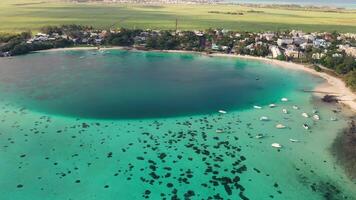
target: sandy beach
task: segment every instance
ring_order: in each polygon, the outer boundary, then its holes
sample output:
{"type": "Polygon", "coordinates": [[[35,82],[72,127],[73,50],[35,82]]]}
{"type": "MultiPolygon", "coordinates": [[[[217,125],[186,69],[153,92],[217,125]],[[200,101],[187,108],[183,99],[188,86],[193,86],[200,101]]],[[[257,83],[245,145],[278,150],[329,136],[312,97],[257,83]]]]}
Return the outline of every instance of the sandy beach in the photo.
{"type": "MultiPolygon", "coordinates": [[[[296,63],[283,61],[261,57],[257,57],[245,55],[239,55],[218,53],[214,53],[210,54],[199,52],[192,51],[174,50],[152,50],[157,52],[178,53],[192,53],[204,55],[209,56],[223,57],[227,57],[245,59],[257,60],[271,64],[275,66],[282,67],[288,69],[294,70],[298,70],[323,78],[326,82],[322,84],[317,86],[314,91],[316,96],[322,96],[327,94],[334,95],[338,97],[340,103],[350,108],[354,112],[356,112],[356,94],[350,90],[340,78],[333,76],[323,72],[318,72],[311,68],[305,65],[296,63]]],[[[77,50],[98,50],[98,47],[76,47],[72,48],[63,48],[44,50],[45,51],[54,51],[77,50]]],[[[134,48],[128,47],[103,47],[99,50],[106,50],[117,49],[126,50],[141,51],[134,48]]]]}

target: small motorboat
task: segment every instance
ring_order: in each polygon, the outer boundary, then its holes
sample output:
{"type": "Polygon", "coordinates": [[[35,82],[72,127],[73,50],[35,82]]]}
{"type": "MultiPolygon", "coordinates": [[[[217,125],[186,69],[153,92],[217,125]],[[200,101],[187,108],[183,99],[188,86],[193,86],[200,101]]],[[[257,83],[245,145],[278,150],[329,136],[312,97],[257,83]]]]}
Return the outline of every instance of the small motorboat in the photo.
{"type": "Polygon", "coordinates": [[[217,128],[216,133],[223,133],[225,131],[222,129],[218,129],[217,128]]]}
{"type": "Polygon", "coordinates": [[[318,111],[314,109],[313,108],[313,112],[312,110],[313,114],[319,113],[318,112],[318,111]]]}
{"type": "Polygon", "coordinates": [[[317,120],[321,120],[320,119],[319,115],[315,114],[313,115],[313,119],[317,120]]]}
{"type": "Polygon", "coordinates": [[[330,120],[333,121],[337,121],[337,118],[333,117],[331,117],[330,120]]]}
{"type": "Polygon", "coordinates": [[[274,104],[270,104],[269,107],[272,108],[276,107],[276,105],[274,104]]]}
{"type": "Polygon", "coordinates": [[[307,130],[309,129],[309,126],[307,124],[303,124],[303,128],[307,130]]]}
{"type": "Polygon", "coordinates": [[[254,109],[261,109],[263,107],[259,106],[256,105],[252,107],[256,108],[254,109]]]}
{"type": "Polygon", "coordinates": [[[296,110],[300,109],[299,108],[298,106],[294,105],[291,107],[296,110]]]}
{"type": "Polygon", "coordinates": [[[258,134],[254,137],[257,139],[260,139],[264,137],[264,134],[258,134]]]}
{"type": "Polygon", "coordinates": [[[277,124],[276,127],[276,128],[281,129],[285,128],[287,127],[281,124],[277,124]]]}
{"type": "Polygon", "coordinates": [[[260,117],[260,121],[268,121],[269,119],[269,118],[265,116],[261,116],[263,117],[260,117]]]}
{"type": "Polygon", "coordinates": [[[283,148],[281,147],[283,146],[278,143],[272,143],[271,146],[275,148],[283,148]]]}
{"type": "Polygon", "coordinates": [[[282,112],[286,114],[288,114],[288,113],[287,109],[282,109],[282,112]]]}
{"type": "Polygon", "coordinates": [[[226,114],[228,112],[224,110],[219,110],[218,112],[222,114],[226,114]]]}
{"type": "Polygon", "coordinates": [[[303,117],[308,118],[309,116],[307,113],[303,112],[302,115],[303,117]]]}
{"type": "Polygon", "coordinates": [[[288,139],[292,142],[299,142],[299,140],[293,139],[288,139]]]}
{"type": "Polygon", "coordinates": [[[289,100],[286,98],[282,98],[281,101],[283,102],[287,102],[289,100]]]}

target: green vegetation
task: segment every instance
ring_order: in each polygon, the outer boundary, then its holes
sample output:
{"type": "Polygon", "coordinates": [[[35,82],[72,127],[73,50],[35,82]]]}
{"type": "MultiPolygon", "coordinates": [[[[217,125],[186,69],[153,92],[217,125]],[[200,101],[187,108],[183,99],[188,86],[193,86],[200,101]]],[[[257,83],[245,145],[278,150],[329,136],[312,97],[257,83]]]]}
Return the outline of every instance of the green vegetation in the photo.
{"type": "Polygon", "coordinates": [[[210,28],[223,28],[231,30],[246,31],[259,31],[295,29],[300,29],[306,32],[311,31],[326,31],[330,32],[334,30],[341,32],[356,32],[356,10],[349,10],[337,12],[326,12],[318,9],[305,11],[300,9],[289,9],[281,7],[261,8],[254,8],[241,6],[223,5],[172,5],[152,6],[94,3],[96,4],[84,3],[74,3],[45,0],[0,0],[0,32],[19,32],[29,30],[36,32],[42,27],[48,25],[76,24],[85,25],[91,25],[97,28],[120,27],[128,28],[175,29],[175,19],[178,18],[178,23],[179,29],[188,30],[199,29],[204,30],[210,28]],[[237,15],[230,13],[238,13],[237,15]]]}
{"type": "Polygon", "coordinates": [[[347,86],[349,87],[354,91],[356,91],[356,69],[354,69],[354,70],[348,73],[345,77],[345,81],[347,86]]]}
{"type": "Polygon", "coordinates": [[[321,72],[322,70],[322,68],[321,67],[317,65],[313,65],[314,70],[318,72],[321,72]]]}

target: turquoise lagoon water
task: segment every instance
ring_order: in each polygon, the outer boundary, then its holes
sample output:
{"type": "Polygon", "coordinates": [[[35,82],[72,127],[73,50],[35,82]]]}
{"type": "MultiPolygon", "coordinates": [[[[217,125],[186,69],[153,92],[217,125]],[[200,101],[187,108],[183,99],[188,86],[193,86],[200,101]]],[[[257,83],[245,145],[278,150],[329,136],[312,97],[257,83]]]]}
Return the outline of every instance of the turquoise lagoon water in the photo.
{"type": "Polygon", "coordinates": [[[336,162],[329,149],[335,136],[346,126],[347,118],[337,106],[325,105],[304,90],[312,89],[323,80],[295,71],[289,71],[261,62],[229,58],[214,58],[192,54],[174,54],[150,52],[135,52],[116,50],[99,51],[65,51],[36,53],[11,59],[0,58],[0,199],[10,200],[15,199],[80,199],[284,199],[356,199],[356,184],[347,177],[342,168],[336,162]],[[302,117],[301,112],[312,114],[313,109],[317,109],[322,120],[316,121],[302,117]],[[283,148],[279,150],[270,147],[275,142],[282,144],[283,148]],[[268,116],[271,121],[259,121],[261,116],[268,116]],[[307,122],[312,129],[306,130],[301,126],[307,122]],[[279,123],[286,125],[285,129],[274,128],[279,123]],[[266,134],[263,139],[255,139],[256,134],[266,134]],[[218,114],[219,109],[227,110],[228,114],[218,114]],[[289,102],[280,102],[281,97],[287,97],[289,102]],[[289,109],[289,114],[282,114],[283,108],[289,109]],[[263,109],[254,109],[253,105],[260,105],[263,109]],[[292,109],[292,105],[299,105],[299,110],[292,109]],[[275,108],[267,107],[271,103],[277,104],[275,108]],[[336,117],[339,121],[330,121],[330,117],[336,117]],[[288,139],[295,139],[301,142],[293,143],[288,139]],[[217,133],[218,128],[224,132],[217,133]]]}

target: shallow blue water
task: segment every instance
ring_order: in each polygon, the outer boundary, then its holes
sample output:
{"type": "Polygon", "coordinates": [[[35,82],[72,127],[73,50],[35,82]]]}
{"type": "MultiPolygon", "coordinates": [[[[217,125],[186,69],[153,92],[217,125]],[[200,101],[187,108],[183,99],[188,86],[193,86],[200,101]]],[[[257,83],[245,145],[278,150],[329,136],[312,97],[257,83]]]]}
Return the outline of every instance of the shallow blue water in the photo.
{"type": "Polygon", "coordinates": [[[256,61],[227,58],[216,58],[187,54],[169,54],[149,52],[110,51],[73,51],[40,53],[9,59],[0,59],[0,200],[7,200],[57,200],[170,199],[248,199],[257,200],[266,199],[291,200],[356,199],[356,184],[347,177],[330,152],[329,148],[337,133],[346,126],[347,119],[337,106],[324,104],[302,89],[312,88],[322,80],[303,73],[284,69],[256,61]],[[302,111],[312,115],[312,109],[317,110],[321,119],[303,118],[302,111]],[[277,142],[284,147],[278,150],[270,146],[277,142]],[[226,109],[228,114],[218,114],[217,109],[226,109]],[[284,124],[286,129],[275,129],[277,124],[284,124]],[[301,126],[306,122],[311,128],[307,131],[301,126]],[[267,116],[270,121],[261,121],[260,116],[267,116]],[[276,103],[276,108],[269,108],[268,103],[276,103]],[[288,102],[279,101],[281,97],[288,97],[288,102]],[[257,139],[256,134],[263,134],[265,138],[257,139]],[[298,105],[300,110],[293,110],[292,105],[298,105]],[[254,109],[252,105],[260,105],[262,109],[254,109]],[[288,115],[282,112],[283,108],[289,110],[288,115]],[[335,117],[339,121],[331,121],[329,117],[335,117]],[[291,138],[300,142],[290,142],[291,138]],[[121,101],[126,98],[131,101],[121,101]]]}

